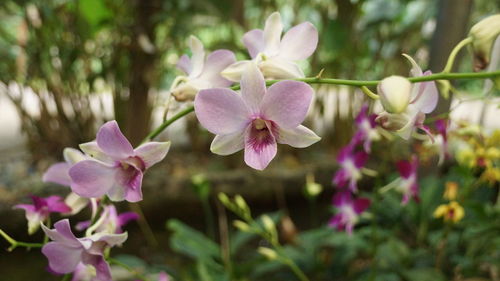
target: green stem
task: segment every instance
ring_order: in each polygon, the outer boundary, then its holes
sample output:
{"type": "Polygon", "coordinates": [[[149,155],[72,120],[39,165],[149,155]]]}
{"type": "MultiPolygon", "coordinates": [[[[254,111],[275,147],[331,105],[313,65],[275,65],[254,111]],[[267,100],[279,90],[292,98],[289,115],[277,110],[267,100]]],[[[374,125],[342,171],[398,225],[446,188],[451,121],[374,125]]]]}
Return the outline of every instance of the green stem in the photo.
{"type": "Polygon", "coordinates": [[[442,72],[443,73],[449,73],[452,69],[455,59],[459,51],[465,46],[469,44],[473,41],[472,37],[468,37],[459,42],[454,48],[450,54],[445,67],[442,72]]]}
{"type": "MultiPolygon", "coordinates": [[[[410,82],[415,83],[428,81],[445,80],[468,79],[478,79],[491,78],[500,76],[500,70],[497,71],[472,73],[444,73],[444,72],[423,76],[408,78],[410,82]]],[[[308,77],[306,78],[286,79],[288,80],[292,80],[304,82],[310,84],[326,84],[341,85],[361,87],[376,86],[381,80],[366,80],[368,81],[356,80],[336,79],[326,78],[308,77]]],[[[194,111],[194,106],[190,106],[176,114],[171,118],[167,120],[149,134],[143,141],[143,143],[150,141],[160,134],[164,130],[173,123],[184,116],[194,111]]],[[[265,85],[269,86],[283,80],[267,80],[265,85]]],[[[240,85],[236,85],[230,88],[231,90],[240,90],[240,85]]]]}
{"type": "Polygon", "coordinates": [[[310,281],[309,279],[303,272],[292,260],[289,259],[288,258],[286,263],[288,266],[301,281],[310,281]]]}
{"type": "Polygon", "coordinates": [[[144,275],[140,273],[136,270],[130,266],[120,261],[113,258],[107,258],[107,261],[111,264],[113,264],[121,267],[127,270],[128,271],[137,278],[138,278],[143,281],[149,281],[149,279],[144,275]]]}
{"type": "Polygon", "coordinates": [[[70,279],[72,275],[70,274],[65,274],[61,280],[62,281],[66,281],[70,280],[70,279]]]}
{"type": "Polygon", "coordinates": [[[44,246],[44,243],[33,243],[23,242],[17,241],[4,232],[1,228],[0,230],[0,234],[5,240],[11,244],[11,247],[7,250],[11,251],[13,250],[17,247],[25,247],[29,249],[32,248],[40,248],[44,246]]]}

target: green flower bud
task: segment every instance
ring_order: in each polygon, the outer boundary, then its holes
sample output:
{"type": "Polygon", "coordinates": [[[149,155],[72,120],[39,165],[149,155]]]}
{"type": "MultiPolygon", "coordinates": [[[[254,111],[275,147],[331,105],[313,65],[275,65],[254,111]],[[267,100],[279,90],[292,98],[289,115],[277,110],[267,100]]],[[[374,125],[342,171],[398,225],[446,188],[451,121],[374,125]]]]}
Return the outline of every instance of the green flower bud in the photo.
{"type": "Polygon", "coordinates": [[[485,69],[488,65],[490,61],[491,50],[494,43],[496,39],[500,33],[500,14],[496,14],[488,17],[475,24],[470,30],[469,35],[473,40],[472,45],[474,56],[474,70],[477,71],[485,69]]]}
{"type": "Polygon", "coordinates": [[[410,101],[412,87],[411,83],[407,78],[399,76],[389,76],[381,81],[378,85],[378,91],[380,98],[382,104],[385,110],[390,113],[401,113],[405,111],[410,101]]]}

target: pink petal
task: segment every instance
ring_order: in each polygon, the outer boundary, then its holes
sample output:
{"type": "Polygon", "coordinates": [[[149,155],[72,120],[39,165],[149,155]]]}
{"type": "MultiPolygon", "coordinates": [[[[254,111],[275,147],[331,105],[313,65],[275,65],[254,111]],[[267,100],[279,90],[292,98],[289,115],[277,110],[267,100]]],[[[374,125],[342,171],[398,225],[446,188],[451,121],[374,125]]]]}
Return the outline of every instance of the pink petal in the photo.
{"type": "Polygon", "coordinates": [[[92,198],[97,198],[102,196],[114,185],[116,170],[115,168],[93,160],[85,160],[76,164],[69,170],[69,174],[72,180],[71,189],[77,194],[83,197],[92,198]]]}
{"type": "Polygon", "coordinates": [[[300,125],[304,120],[307,114],[313,93],[312,88],[306,83],[295,81],[281,81],[274,84],[268,89],[268,93],[264,97],[261,106],[262,113],[267,120],[272,120],[281,128],[290,129],[294,129],[300,125]]]}
{"type": "Polygon", "coordinates": [[[139,147],[134,150],[136,156],[140,157],[144,164],[146,170],[150,167],[164,159],[168,152],[170,147],[171,142],[149,142],[139,146],[139,147]]]}
{"type": "Polygon", "coordinates": [[[100,128],[97,134],[96,140],[99,147],[103,152],[111,156],[116,159],[124,159],[132,155],[133,155],[133,147],[125,137],[120,130],[117,122],[113,120],[106,123],[100,128]]]}
{"type": "Polygon", "coordinates": [[[93,265],[96,271],[96,281],[112,281],[112,278],[109,265],[102,256],[98,256],[92,261],[91,265],[93,265]]]}
{"type": "Polygon", "coordinates": [[[90,237],[94,242],[100,242],[98,241],[104,242],[109,246],[113,247],[114,246],[123,244],[126,240],[127,240],[128,236],[127,232],[123,232],[125,233],[115,234],[97,233],[90,237]]]}
{"type": "Polygon", "coordinates": [[[63,202],[62,203],[62,198],[58,196],[50,196],[46,198],[46,203],[48,208],[50,212],[55,212],[64,213],[71,212],[71,208],[68,206],[63,202]]]}
{"type": "Polygon", "coordinates": [[[120,227],[125,225],[129,223],[130,221],[139,219],[139,215],[134,212],[126,212],[119,215],[118,216],[118,223],[120,227]]]}
{"type": "Polygon", "coordinates": [[[274,57],[261,62],[258,65],[262,72],[264,76],[268,79],[281,79],[300,78],[305,77],[305,75],[297,64],[291,61],[283,59],[278,57],[274,57]]]}
{"type": "Polygon", "coordinates": [[[18,204],[13,206],[14,209],[21,209],[25,210],[26,213],[31,213],[36,212],[35,207],[34,205],[26,204],[18,204]]]}
{"type": "Polygon", "coordinates": [[[210,89],[202,90],[196,95],[194,103],[195,112],[198,119],[202,126],[212,133],[222,135],[235,133],[237,131],[244,129],[248,121],[249,112],[241,97],[235,92],[229,89],[217,88],[215,89],[210,89]]]}
{"type": "Polygon", "coordinates": [[[176,65],[178,69],[182,70],[185,74],[189,75],[192,69],[192,66],[190,58],[186,55],[185,54],[181,56],[176,65]]]}
{"type": "Polygon", "coordinates": [[[247,49],[251,57],[254,58],[256,57],[258,53],[263,51],[265,46],[264,38],[264,34],[263,30],[259,29],[253,29],[253,30],[246,32],[243,37],[242,40],[243,43],[247,49]]]}
{"type": "Polygon", "coordinates": [[[266,93],[266,87],[264,78],[261,72],[258,68],[256,64],[252,62],[247,66],[242,75],[240,84],[241,86],[241,94],[244,101],[247,106],[251,110],[253,114],[258,114],[260,105],[263,98],[266,93]]]}
{"type": "MultiPolygon", "coordinates": [[[[418,108],[421,112],[425,113],[429,113],[433,111],[436,107],[438,102],[439,96],[438,91],[436,85],[434,81],[425,82],[417,83],[413,87],[419,87],[419,91],[422,92],[417,99],[413,102],[416,108],[418,108]]],[[[432,74],[430,71],[426,71],[423,76],[432,74]]]]}
{"type": "Polygon", "coordinates": [[[371,202],[369,199],[363,198],[359,198],[354,201],[354,205],[353,207],[356,213],[359,214],[363,212],[370,206],[371,202]]]}
{"type": "Polygon", "coordinates": [[[397,168],[400,174],[403,178],[409,178],[411,175],[413,170],[410,162],[406,160],[402,160],[397,162],[397,168]]]}
{"type": "Polygon", "coordinates": [[[339,208],[343,206],[352,204],[352,197],[350,192],[348,191],[342,191],[335,193],[335,194],[332,199],[332,203],[335,207],[339,208]]]}
{"type": "Polygon", "coordinates": [[[210,149],[213,153],[220,155],[229,155],[239,151],[244,148],[244,133],[240,131],[232,134],[226,135],[216,135],[211,144],[210,149]]]}
{"type": "Polygon", "coordinates": [[[222,50],[217,50],[209,54],[206,61],[204,65],[203,71],[200,76],[199,79],[203,80],[208,82],[212,88],[219,87],[226,87],[231,86],[232,82],[222,77],[221,73],[224,69],[233,64],[236,60],[234,53],[228,50],[224,50],[220,49],[222,50]]]}
{"type": "Polygon", "coordinates": [[[304,126],[300,125],[296,128],[292,129],[288,129],[280,128],[279,130],[278,143],[287,144],[293,147],[300,148],[304,148],[309,146],[319,141],[321,138],[318,136],[311,130],[304,126]]]}
{"type": "Polygon", "coordinates": [[[281,35],[283,28],[280,15],[278,12],[274,12],[266,19],[263,35],[265,43],[265,53],[271,56],[277,54],[280,46],[281,35]]]}
{"type": "MultiPolygon", "coordinates": [[[[245,133],[245,145],[244,160],[247,165],[253,168],[258,170],[262,170],[266,168],[270,162],[275,156],[277,152],[277,144],[273,134],[269,133],[264,136],[259,136],[252,125],[248,127],[245,133]]],[[[268,126],[268,130],[271,131],[271,130],[268,126]]]]}
{"type": "Polygon", "coordinates": [[[279,50],[280,50],[279,56],[291,60],[300,60],[308,58],[316,49],[318,41],[318,33],[314,25],[309,22],[305,22],[291,28],[288,32],[286,32],[281,41],[279,50]]]}
{"type": "Polygon", "coordinates": [[[141,190],[143,176],[142,172],[139,172],[136,176],[131,179],[128,184],[128,187],[125,198],[128,202],[136,202],[141,201],[143,197],[142,194],[142,188],[141,190]]]}
{"type": "Polygon", "coordinates": [[[160,272],[159,274],[158,281],[169,281],[168,275],[164,272],[160,272]]]}
{"type": "Polygon", "coordinates": [[[73,272],[76,267],[81,260],[81,257],[83,250],[82,248],[75,248],[59,242],[48,242],[42,249],[42,253],[46,256],[49,261],[49,265],[51,269],[55,272],[63,274],[73,272]]]}
{"type": "MultiPolygon", "coordinates": [[[[69,242],[73,243],[74,242],[76,246],[77,240],[77,238],[76,238],[71,230],[70,224],[68,219],[64,219],[55,223],[54,226],[55,231],[62,236],[66,240],[69,242]]],[[[54,240],[58,240],[59,239],[55,239],[49,235],[47,234],[50,238],[54,240]]]]}
{"type": "Polygon", "coordinates": [[[43,174],[42,180],[45,182],[50,182],[55,183],[66,186],[70,186],[71,184],[71,179],[69,176],[68,172],[71,166],[71,165],[65,162],[60,162],[54,164],[49,167],[47,171],[43,174]]]}

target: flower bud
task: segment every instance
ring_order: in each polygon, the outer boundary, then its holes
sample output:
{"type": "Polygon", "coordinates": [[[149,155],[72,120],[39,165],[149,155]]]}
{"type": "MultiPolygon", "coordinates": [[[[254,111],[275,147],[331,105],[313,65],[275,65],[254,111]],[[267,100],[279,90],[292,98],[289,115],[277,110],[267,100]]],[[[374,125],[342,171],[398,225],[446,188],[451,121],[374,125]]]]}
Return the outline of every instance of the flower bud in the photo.
{"type": "Polygon", "coordinates": [[[259,247],[257,250],[260,254],[266,257],[267,259],[272,260],[276,260],[278,257],[277,252],[272,249],[265,247],[259,247]]]}
{"type": "Polygon", "coordinates": [[[484,69],[487,67],[490,61],[490,55],[493,44],[495,40],[500,34],[500,14],[496,14],[488,17],[475,24],[470,30],[469,35],[473,39],[472,46],[473,51],[474,55],[474,69],[477,71],[484,69]]]}
{"type": "Polygon", "coordinates": [[[391,76],[382,80],[378,85],[378,92],[380,96],[380,99],[385,110],[390,113],[400,113],[405,111],[410,101],[410,97],[412,88],[411,82],[406,78],[399,76],[391,76]]]}

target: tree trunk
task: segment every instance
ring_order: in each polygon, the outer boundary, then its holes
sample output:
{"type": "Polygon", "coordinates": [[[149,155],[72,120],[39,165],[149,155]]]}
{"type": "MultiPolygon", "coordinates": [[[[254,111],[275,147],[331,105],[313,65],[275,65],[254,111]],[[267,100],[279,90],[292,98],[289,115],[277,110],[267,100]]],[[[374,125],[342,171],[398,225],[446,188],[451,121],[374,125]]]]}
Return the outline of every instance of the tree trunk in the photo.
{"type": "MultiPolygon", "coordinates": [[[[449,55],[453,48],[463,39],[464,39],[468,31],[469,19],[473,4],[473,0],[440,0],[439,4],[436,27],[431,43],[430,53],[429,68],[434,72],[438,72],[442,71],[446,64],[449,55]]],[[[449,99],[445,99],[441,96],[437,107],[433,114],[438,115],[449,111],[451,102],[451,94],[449,99]]],[[[461,56],[457,56],[453,69],[456,70],[459,64],[461,56]]]]}

